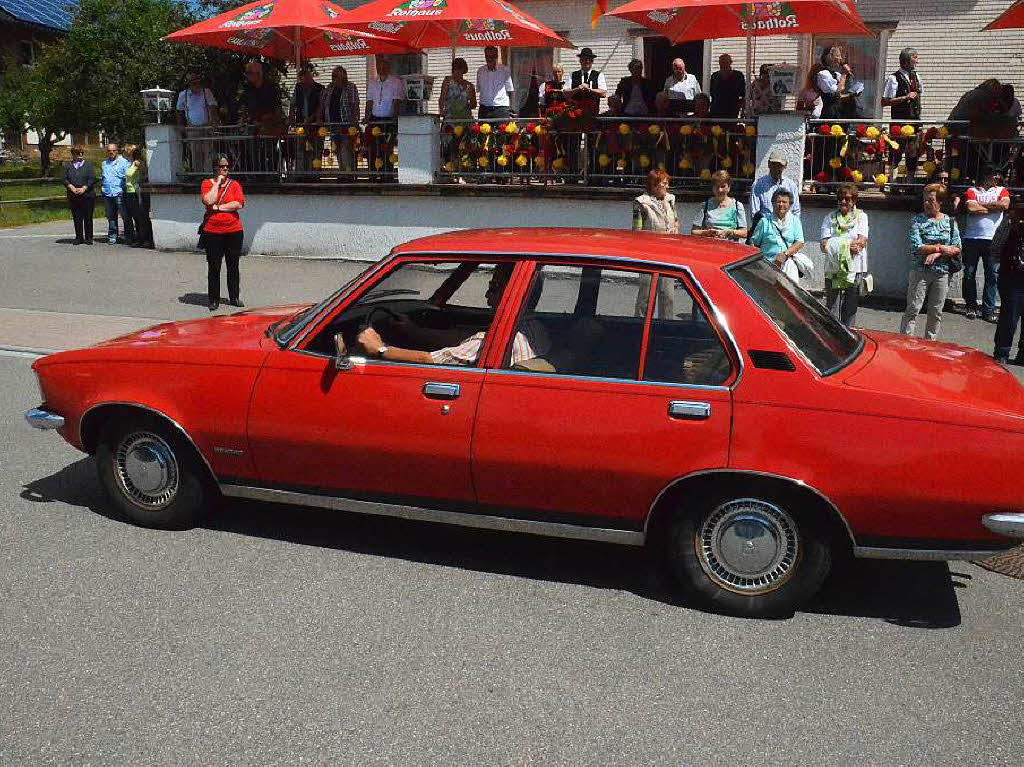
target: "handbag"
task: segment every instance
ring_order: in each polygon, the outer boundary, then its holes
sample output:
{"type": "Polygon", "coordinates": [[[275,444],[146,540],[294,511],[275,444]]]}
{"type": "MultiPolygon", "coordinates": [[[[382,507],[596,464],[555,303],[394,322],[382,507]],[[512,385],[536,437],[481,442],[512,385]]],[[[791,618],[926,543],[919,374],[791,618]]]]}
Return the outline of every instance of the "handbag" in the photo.
{"type": "MultiPolygon", "coordinates": [[[[206,244],[206,234],[204,229],[208,221],[212,214],[212,207],[204,213],[204,216],[198,228],[198,233],[197,250],[205,250],[206,244]]],[[[222,202],[227,190],[232,182],[229,178],[222,188],[215,205],[219,205],[222,202]]]]}

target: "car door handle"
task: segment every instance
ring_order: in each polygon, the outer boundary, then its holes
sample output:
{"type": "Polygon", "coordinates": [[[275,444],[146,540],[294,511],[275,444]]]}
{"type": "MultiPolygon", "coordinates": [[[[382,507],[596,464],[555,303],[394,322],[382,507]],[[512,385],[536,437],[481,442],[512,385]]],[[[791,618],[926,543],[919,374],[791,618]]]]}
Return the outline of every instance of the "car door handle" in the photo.
{"type": "Polygon", "coordinates": [[[676,419],[689,420],[704,420],[710,417],[711,411],[711,406],[709,403],[684,401],[673,401],[669,403],[668,412],[669,417],[676,419]]]}
{"type": "Polygon", "coordinates": [[[460,394],[460,387],[458,384],[446,383],[426,382],[422,388],[422,392],[425,397],[430,399],[449,400],[457,399],[460,394]]]}

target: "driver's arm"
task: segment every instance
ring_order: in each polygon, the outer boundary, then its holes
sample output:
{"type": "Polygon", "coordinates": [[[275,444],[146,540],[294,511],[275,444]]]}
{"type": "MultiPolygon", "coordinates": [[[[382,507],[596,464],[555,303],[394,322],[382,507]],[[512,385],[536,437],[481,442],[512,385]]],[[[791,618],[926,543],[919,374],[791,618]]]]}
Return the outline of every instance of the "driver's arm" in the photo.
{"type": "Polygon", "coordinates": [[[390,346],[385,345],[380,335],[372,328],[366,328],[357,336],[357,341],[370,357],[386,360],[424,364],[434,364],[434,360],[429,352],[390,346]]]}

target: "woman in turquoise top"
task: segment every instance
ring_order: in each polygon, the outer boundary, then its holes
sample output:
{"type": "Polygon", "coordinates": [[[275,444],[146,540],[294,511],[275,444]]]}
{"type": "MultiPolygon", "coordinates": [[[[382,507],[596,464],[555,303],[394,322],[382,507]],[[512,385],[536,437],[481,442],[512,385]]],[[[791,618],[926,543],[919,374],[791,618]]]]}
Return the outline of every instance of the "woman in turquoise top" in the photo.
{"type": "Polygon", "coordinates": [[[928,184],[923,191],[923,212],[914,216],[910,224],[911,268],[908,281],[907,305],[901,325],[901,333],[914,335],[916,327],[916,317],[925,304],[927,309],[926,339],[936,339],[940,327],[943,309],[950,285],[950,263],[960,257],[962,240],[955,220],[941,211],[941,199],[945,196],[946,187],[940,184],[928,184]]]}
{"type": "Polygon", "coordinates": [[[763,257],[781,268],[785,265],[787,260],[800,251],[804,245],[804,237],[799,217],[791,214],[792,196],[788,190],[779,187],[772,196],[773,211],[771,216],[762,216],[758,221],[750,240],[751,244],[760,248],[763,257]]]}
{"type": "Polygon", "coordinates": [[[747,235],[747,226],[745,212],[742,203],[730,196],[731,179],[727,171],[719,170],[712,175],[711,182],[713,195],[699,210],[692,223],[691,233],[695,235],[720,238],[736,241],[745,239],[747,235]]]}

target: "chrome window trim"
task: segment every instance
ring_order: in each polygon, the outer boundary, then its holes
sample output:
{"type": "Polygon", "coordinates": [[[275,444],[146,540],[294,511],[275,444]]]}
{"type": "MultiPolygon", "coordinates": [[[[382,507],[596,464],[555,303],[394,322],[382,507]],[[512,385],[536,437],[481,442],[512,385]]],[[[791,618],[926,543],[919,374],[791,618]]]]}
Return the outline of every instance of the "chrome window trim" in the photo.
{"type": "Polygon", "coordinates": [[[701,391],[710,391],[729,392],[732,388],[728,386],[712,385],[686,384],[670,382],[642,381],[635,379],[627,379],[591,376],[584,376],[568,374],[548,373],[500,368],[487,370],[488,373],[498,375],[529,376],[545,379],[568,380],[583,382],[596,382],[638,385],[648,387],[670,387],[678,389],[701,391]]]}
{"type": "Polygon", "coordinates": [[[863,546],[854,546],[853,552],[855,556],[859,558],[878,559],[932,561],[967,561],[983,559],[1000,554],[1005,554],[1008,549],[988,550],[916,549],[863,546]]]}
{"type": "MultiPolygon", "coordinates": [[[[483,258],[508,258],[530,260],[540,260],[549,258],[570,259],[598,262],[607,262],[648,266],[684,273],[711,309],[715,319],[733,350],[738,367],[735,381],[727,388],[734,389],[740,382],[745,371],[745,362],[727,319],[711,298],[688,266],[648,258],[619,256],[526,251],[507,251],[503,252],[481,251],[410,251],[397,254],[392,250],[387,256],[379,261],[375,268],[380,269],[391,259],[423,256],[434,257],[455,257],[472,260],[483,258]]],[[[308,318],[305,326],[297,333],[287,348],[294,351],[303,342],[310,331],[314,318],[308,318]]],[[[335,309],[344,296],[339,294],[317,317],[325,316],[335,309]]],[[[728,267],[745,263],[748,258],[728,267]]],[[[370,270],[363,274],[368,275],[370,270]]]]}
{"type": "Polygon", "coordinates": [[[88,414],[97,408],[109,406],[124,406],[137,408],[157,415],[166,420],[175,427],[182,437],[186,439],[200,457],[212,477],[216,480],[216,475],[206,457],[186,430],[174,419],[156,408],[136,402],[126,401],[108,401],[94,404],[84,411],[78,422],[78,442],[85,448],[82,431],[82,426],[85,422],[88,414]]]}
{"type": "Polygon", "coordinates": [[[785,481],[798,487],[809,490],[832,509],[845,528],[851,544],[856,551],[857,546],[855,537],[845,517],[834,502],[822,492],[800,479],[768,472],[727,468],[694,471],[675,479],[666,485],[658,494],[650,506],[645,519],[643,530],[646,538],[654,511],[657,507],[666,493],[679,484],[684,481],[698,476],[724,474],[741,474],[785,481]]]}
{"type": "MultiPolygon", "coordinates": [[[[374,359],[360,357],[351,359],[359,359],[358,366],[379,366],[384,367],[399,366],[403,368],[419,368],[425,370],[456,370],[466,372],[486,373],[488,369],[477,366],[465,366],[446,364],[431,364],[374,359]]],[[[334,359],[334,355],[326,355],[322,353],[309,351],[302,349],[287,349],[281,351],[287,351],[330,361],[334,359]]]]}
{"type": "Polygon", "coordinates": [[[429,508],[291,491],[232,484],[219,484],[222,495],[253,500],[316,507],[357,513],[447,524],[466,527],[524,533],[544,536],[605,542],[636,546],[644,546],[645,536],[644,532],[529,520],[489,515],[449,511],[429,508]]]}

